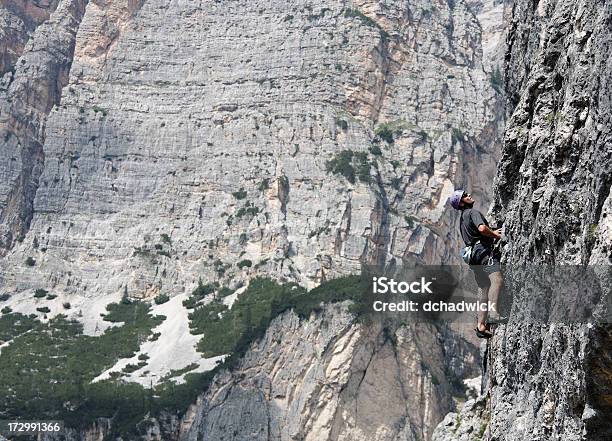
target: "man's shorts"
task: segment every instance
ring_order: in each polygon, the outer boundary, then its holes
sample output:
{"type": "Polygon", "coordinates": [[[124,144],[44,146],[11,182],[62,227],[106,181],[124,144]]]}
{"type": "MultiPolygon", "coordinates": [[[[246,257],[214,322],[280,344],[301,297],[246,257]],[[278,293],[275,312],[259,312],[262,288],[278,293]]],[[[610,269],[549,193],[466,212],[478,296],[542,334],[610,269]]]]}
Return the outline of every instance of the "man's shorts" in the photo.
{"type": "Polygon", "coordinates": [[[479,288],[484,289],[489,287],[490,285],[489,275],[497,272],[501,272],[500,261],[493,253],[487,253],[480,261],[480,263],[475,265],[470,265],[470,267],[473,271],[475,275],[476,282],[479,288]]]}

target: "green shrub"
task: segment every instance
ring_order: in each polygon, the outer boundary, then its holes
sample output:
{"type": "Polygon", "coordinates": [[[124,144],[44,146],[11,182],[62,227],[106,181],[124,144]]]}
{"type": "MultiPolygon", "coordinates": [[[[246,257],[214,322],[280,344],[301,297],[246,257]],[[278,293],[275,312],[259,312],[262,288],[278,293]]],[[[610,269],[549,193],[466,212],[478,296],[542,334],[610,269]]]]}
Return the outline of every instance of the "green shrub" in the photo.
{"type": "Polygon", "coordinates": [[[31,267],[32,267],[36,264],[36,260],[30,256],[28,256],[25,261],[25,265],[31,267]]]}
{"type": "Polygon", "coordinates": [[[196,307],[198,303],[205,297],[215,291],[216,287],[213,283],[203,284],[201,279],[198,280],[198,286],[194,290],[189,298],[183,301],[183,306],[188,309],[192,309],[196,307]]]}
{"type": "Polygon", "coordinates": [[[264,191],[270,188],[269,178],[266,178],[262,180],[258,186],[258,189],[263,192],[264,191]]]}
{"type": "Polygon", "coordinates": [[[370,172],[371,168],[371,164],[369,163],[367,153],[363,152],[359,152],[354,154],[354,159],[357,165],[356,170],[356,175],[360,181],[366,183],[370,183],[372,179],[370,172]]]}
{"type": "Polygon", "coordinates": [[[496,92],[501,93],[503,92],[504,81],[503,76],[498,66],[496,66],[492,71],[490,74],[490,82],[492,86],[496,92]]]}
{"type": "Polygon", "coordinates": [[[237,267],[240,269],[247,267],[250,268],[252,265],[252,261],[247,259],[244,259],[237,263],[237,267]]]}
{"type": "Polygon", "coordinates": [[[224,298],[228,296],[233,294],[235,291],[227,287],[223,287],[219,289],[218,294],[217,294],[219,298],[224,298]]]}
{"type": "Polygon", "coordinates": [[[138,370],[146,365],[146,361],[145,363],[131,364],[127,364],[122,370],[123,373],[131,373],[136,371],[137,370],[138,370]]]}
{"type": "Polygon", "coordinates": [[[418,220],[418,218],[409,215],[405,215],[404,218],[407,224],[408,228],[413,229],[415,225],[418,220]]]}
{"type": "Polygon", "coordinates": [[[379,126],[375,131],[375,133],[379,138],[383,140],[389,144],[393,144],[394,140],[393,132],[388,125],[382,124],[384,125],[379,126]]]}
{"type": "MultiPolygon", "coordinates": [[[[341,128],[344,132],[345,131],[348,129],[348,123],[346,120],[338,118],[336,118],[335,121],[337,126],[341,128]]],[[[341,71],[341,66],[340,69],[341,71]]]]}
{"type": "Polygon", "coordinates": [[[2,293],[4,294],[0,294],[0,301],[5,301],[9,299],[10,297],[10,295],[6,293],[2,293]]]}
{"type": "Polygon", "coordinates": [[[154,298],[154,302],[158,305],[168,302],[170,299],[168,295],[166,294],[160,294],[154,298]]]}
{"type": "Polygon", "coordinates": [[[52,300],[58,297],[57,296],[56,294],[48,294],[46,298],[48,300],[52,300]]]}
{"type": "Polygon", "coordinates": [[[351,150],[344,150],[339,153],[331,160],[327,161],[326,166],[327,171],[332,173],[341,175],[345,177],[351,184],[355,184],[355,171],[352,165],[353,151],[351,150]]]}
{"type": "Polygon", "coordinates": [[[164,233],[163,232],[160,236],[163,243],[170,245],[171,245],[171,239],[168,234],[164,233]]]}
{"type": "Polygon", "coordinates": [[[64,304],[62,305],[64,309],[71,309],[71,304],[68,302],[64,302],[66,303],[62,303],[64,304]]]}
{"type": "Polygon", "coordinates": [[[382,151],[379,146],[375,145],[374,145],[369,148],[369,151],[372,155],[376,156],[380,156],[382,155],[382,151]]]}
{"type": "Polygon", "coordinates": [[[1,312],[4,314],[8,314],[12,312],[12,308],[8,307],[10,306],[7,306],[3,307],[0,311],[1,312]]]}
{"type": "Polygon", "coordinates": [[[247,215],[254,216],[258,214],[260,210],[258,207],[248,206],[244,206],[246,207],[241,207],[236,213],[236,218],[240,218],[247,215]]]}
{"type": "Polygon", "coordinates": [[[35,309],[39,312],[46,314],[50,312],[50,310],[49,308],[45,306],[46,307],[38,307],[35,309]]]}
{"type": "Polygon", "coordinates": [[[375,128],[374,132],[377,137],[383,140],[389,144],[393,144],[396,137],[402,134],[406,130],[416,130],[418,127],[414,124],[409,123],[402,119],[398,119],[381,124],[375,128]]]}
{"type": "Polygon", "coordinates": [[[34,295],[35,298],[41,298],[47,296],[48,292],[47,290],[40,288],[39,288],[35,290],[34,295]]]}
{"type": "Polygon", "coordinates": [[[242,187],[240,190],[232,193],[233,197],[239,200],[245,199],[247,197],[247,193],[242,187]]]}

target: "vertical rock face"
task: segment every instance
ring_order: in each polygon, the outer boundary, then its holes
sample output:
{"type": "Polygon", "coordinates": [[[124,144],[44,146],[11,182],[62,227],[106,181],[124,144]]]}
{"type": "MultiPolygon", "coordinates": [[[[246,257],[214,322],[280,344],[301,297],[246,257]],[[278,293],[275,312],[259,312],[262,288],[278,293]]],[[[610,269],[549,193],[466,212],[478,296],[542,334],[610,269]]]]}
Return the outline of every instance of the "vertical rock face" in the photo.
{"type": "Polygon", "coordinates": [[[48,20],[51,14],[57,7],[59,0],[45,0],[39,1],[15,0],[7,0],[2,2],[2,8],[0,8],[0,73],[2,75],[8,71],[14,71],[16,61],[22,54],[26,43],[31,38],[33,33],[38,26],[48,20]]]}
{"type": "MultiPolygon", "coordinates": [[[[510,242],[507,248],[506,259],[509,264],[524,263],[610,265],[612,256],[612,198],[610,194],[612,163],[612,136],[610,126],[612,68],[609,53],[612,48],[612,2],[516,2],[508,33],[507,72],[507,91],[513,111],[507,126],[496,188],[496,214],[506,220],[505,227],[510,242]]],[[[609,425],[612,373],[609,362],[612,351],[610,329],[580,325],[566,326],[553,325],[534,329],[505,327],[500,330],[491,347],[493,364],[490,369],[492,388],[491,434],[500,439],[522,439],[526,437],[546,439],[610,439],[609,425]]]]}
{"type": "MultiPolygon", "coordinates": [[[[470,187],[487,204],[501,121],[498,91],[484,60],[481,26],[471,9],[478,2],[380,1],[329,1],[209,2],[175,1],[64,0],[49,4],[50,18],[22,28],[23,50],[14,40],[1,40],[14,53],[5,62],[16,67],[4,74],[0,147],[0,289],[13,294],[8,302],[19,312],[36,287],[75,297],[98,317],[93,300],[116,293],[148,298],[161,293],[175,294],[193,289],[199,279],[236,285],[260,273],[313,286],[330,277],[359,271],[363,263],[380,264],[415,256],[426,262],[454,262],[456,250],[456,225],[444,202],[456,185],[470,187]]],[[[343,305],[303,322],[292,314],[283,315],[250,351],[235,372],[218,377],[170,438],[215,440],[230,432],[234,439],[428,440],[436,423],[451,409],[451,374],[442,367],[454,358],[452,376],[468,375],[477,355],[432,327],[415,325],[391,329],[354,323],[343,305]]],[[[59,302],[50,304],[50,316],[60,311],[77,317],[78,311],[63,311],[59,302]]],[[[107,426],[76,436],[96,438],[107,426]]],[[[499,33],[493,25],[485,27],[486,39],[499,33]]]]}
{"type": "Polygon", "coordinates": [[[0,9],[0,15],[6,25],[0,44],[2,51],[0,93],[0,198],[0,257],[17,242],[23,240],[34,214],[34,200],[44,163],[45,120],[52,107],[59,103],[62,88],[67,82],[73,56],[77,30],[85,9],[85,0],[66,0],[59,2],[42,2],[37,7],[25,2],[7,2],[5,8],[0,9]],[[28,45],[24,46],[29,36],[28,45]]]}
{"type": "MultiPolygon", "coordinates": [[[[494,211],[497,218],[503,220],[509,243],[504,250],[504,260],[509,264],[599,265],[609,269],[612,256],[612,198],[610,194],[612,163],[612,137],[610,126],[612,67],[609,54],[612,47],[612,1],[516,1],[507,27],[506,90],[509,99],[507,124],[502,157],[498,171],[494,211]]],[[[472,439],[467,425],[476,433],[478,427],[487,427],[489,439],[501,440],[548,439],[579,440],[604,440],[612,437],[609,421],[612,414],[612,341],[610,325],[515,325],[499,326],[489,346],[487,372],[490,378],[487,386],[488,402],[469,403],[462,416],[450,416],[437,429],[434,439],[447,440],[472,439]]],[[[600,308],[609,308],[611,282],[609,277],[600,308]]],[[[522,304],[520,296],[514,304],[522,304]]]]}
{"type": "MultiPolygon", "coordinates": [[[[2,155],[3,185],[0,202],[7,255],[1,262],[4,289],[19,293],[39,286],[84,297],[127,290],[134,297],[191,290],[199,278],[243,280],[261,272],[312,286],[333,275],[357,271],[362,263],[379,263],[416,255],[428,262],[453,261],[456,233],[444,202],[455,184],[470,185],[486,199],[499,132],[498,96],[484,67],[479,23],[464,1],[445,3],[356,1],[351,7],[340,1],[274,2],[256,8],[249,2],[214,3],[146,1],[89,1],[78,30],[69,78],[49,115],[36,164],[26,168],[2,155]],[[166,233],[172,244],[160,255],[155,248],[166,233]],[[23,241],[15,244],[14,222],[22,224],[23,241]],[[13,193],[31,204],[16,211],[13,193]],[[253,266],[236,269],[235,262],[249,259],[253,266]],[[39,170],[29,181],[21,168],[39,170]],[[27,256],[36,259],[34,268],[22,265],[27,256]]],[[[2,151],[14,152],[16,139],[3,140],[2,151]]],[[[30,78],[17,71],[14,78],[30,78]]]]}

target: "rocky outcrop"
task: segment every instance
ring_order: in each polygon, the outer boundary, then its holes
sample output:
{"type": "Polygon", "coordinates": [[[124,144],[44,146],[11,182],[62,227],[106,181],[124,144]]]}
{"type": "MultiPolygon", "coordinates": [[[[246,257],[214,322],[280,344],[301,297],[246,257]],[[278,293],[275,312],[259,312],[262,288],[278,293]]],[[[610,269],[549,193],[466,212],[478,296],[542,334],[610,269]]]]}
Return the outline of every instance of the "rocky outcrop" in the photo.
{"type": "MultiPolygon", "coordinates": [[[[610,308],[610,265],[612,257],[612,198],[610,194],[612,162],[612,136],[610,130],[610,113],[612,72],[609,61],[612,2],[560,1],[516,1],[508,27],[505,84],[508,101],[508,119],[495,190],[494,214],[504,225],[509,242],[504,249],[504,261],[509,264],[590,265],[604,278],[604,289],[593,323],[539,324],[510,323],[497,329],[488,349],[486,370],[488,380],[483,391],[489,400],[480,407],[468,405],[462,414],[453,416],[437,429],[435,440],[468,439],[449,430],[455,418],[484,422],[487,428],[483,439],[501,440],[548,439],[579,440],[602,440],[611,438],[609,421],[612,410],[611,327],[601,321],[610,308]]],[[[514,316],[521,317],[518,310],[530,294],[524,290],[514,301],[514,316]]]]}
{"type": "Polygon", "coordinates": [[[53,106],[59,103],[63,86],[67,83],[72,60],[77,31],[85,9],[86,0],[66,0],[59,2],[48,2],[34,7],[27,2],[7,2],[5,8],[0,9],[0,16],[6,21],[5,36],[0,42],[0,47],[3,51],[2,68],[3,77],[0,82],[0,180],[0,256],[4,255],[15,243],[23,240],[34,215],[34,199],[44,165],[45,124],[47,115],[53,106]],[[31,35],[25,48],[20,42],[31,35]],[[22,29],[22,33],[15,31],[15,27],[22,29]],[[14,58],[20,54],[18,63],[14,58]]]}
{"type": "Polygon", "coordinates": [[[2,7],[0,7],[0,76],[9,71],[14,71],[16,62],[23,53],[24,47],[38,26],[48,20],[50,16],[57,7],[59,0],[41,0],[37,1],[15,0],[7,0],[2,2],[2,7]]]}
{"type": "Polygon", "coordinates": [[[341,439],[352,440],[428,440],[436,424],[453,406],[452,396],[456,391],[450,379],[473,375],[477,354],[464,342],[446,346],[445,339],[448,335],[429,324],[423,323],[400,326],[388,326],[379,322],[364,324],[356,321],[345,304],[327,306],[323,312],[302,321],[293,313],[287,313],[274,321],[263,338],[251,347],[235,370],[217,376],[211,387],[190,410],[178,427],[180,440],[217,440],[221,439],[286,440],[292,439],[313,440],[341,439]],[[449,366],[463,366],[454,371],[449,366]]]}

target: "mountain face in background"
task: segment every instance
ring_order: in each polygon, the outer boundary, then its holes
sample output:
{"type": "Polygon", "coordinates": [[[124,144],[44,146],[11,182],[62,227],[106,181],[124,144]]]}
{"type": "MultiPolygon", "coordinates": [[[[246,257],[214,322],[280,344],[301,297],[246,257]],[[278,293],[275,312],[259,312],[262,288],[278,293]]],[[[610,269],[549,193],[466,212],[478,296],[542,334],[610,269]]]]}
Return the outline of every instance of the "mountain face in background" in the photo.
{"type": "MultiPolygon", "coordinates": [[[[211,369],[225,345],[191,333],[255,295],[258,275],[311,288],[340,276],[358,273],[364,264],[391,265],[414,258],[426,263],[459,263],[456,219],[445,200],[455,187],[471,188],[483,210],[493,201],[493,216],[504,223],[509,242],[503,253],[507,262],[610,264],[610,209],[609,68],[610,2],[453,1],[274,1],[270,2],[63,0],[44,2],[4,1],[0,13],[0,290],[4,318],[38,312],[29,335],[54,325],[60,313],[82,324],[82,338],[101,353],[78,377],[78,388],[124,380],[129,384],[164,385],[167,378],[211,369]],[[199,322],[191,301],[196,294],[215,297],[208,321],[199,322]],[[155,299],[156,323],[129,301],[155,299]],[[128,348],[113,355],[103,352],[113,331],[128,348]],[[108,311],[108,303],[126,300],[108,311]]],[[[484,352],[483,391],[459,410],[454,401],[463,379],[479,376],[479,354],[460,330],[414,323],[392,327],[356,320],[348,302],[338,302],[305,314],[288,310],[277,315],[228,370],[218,370],[183,411],[167,407],[139,430],[148,439],[195,440],[333,440],[604,439],[610,399],[610,336],[608,328],[580,326],[500,326],[484,352]]],[[[109,413],[92,424],[68,431],[66,439],[99,439],[118,434],[109,413]]],[[[0,363],[28,337],[12,333],[2,337],[0,363]]],[[[65,399],[64,409],[84,404],[65,399]]]]}
{"type": "MultiPolygon", "coordinates": [[[[470,187],[486,207],[491,199],[495,162],[500,149],[503,112],[498,58],[503,4],[345,1],[245,2],[92,1],[62,0],[55,2],[4,2],[3,7],[0,171],[0,281],[7,317],[36,312],[43,325],[33,324],[29,334],[8,333],[2,354],[7,362],[20,357],[19,346],[28,347],[27,335],[67,326],[61,317],[78,321],[68,353],[76,355],[83,341],[105,355],[84,368],[50,381],[93,390],[117,378],[147,386],[166,384],[164,378],[209,370],[227,351],[222,331],[217,342],[205,331],[204,343],[191,333],[211,320],[199,321],[193,294],[236,292],[213,305],[224,311],[254,292],[251,282],[258,275],[311,288],[342,275],[358,273],[364,264],[385,265],[413,258],[430,263],[458,263],[456,220],[445,200],[456,185],[470,187]],[[172,299],[151,309],[163,323],[150,323],[128,299],[159,300],[172,299]],[[122,343],[114,355],[105,353],[108,338],[122,343]],[[111,310],[107,304],[124,300],[111,310]]],[[[479,357],[472,344],[451,329],[413,326],[391,329],[358,323],[344,304],[305,318],[284,312],[231,372],[219,373],[195,405],[179,418],[168,407],[144,432],[165,439],[217,439],[229,431],[235,439],[316,439],[346,437],[353,439],[427,439],[444,415],[455,408],[452,399],[463,376],[476,376],[479,357]]],[[[90,438],[113,430],[103,417],[96,424],[69,436],[90,438]]],[[[13,412],[37,402],[7,385],[13,412]]],[[[61,407],[87,408],[67,390],[61,407]]]]}
{"type": "Polygon", "coordinates": [[[428,262],[451,262],[455,258],[456,233],[444,202],[455,184],[471,185],[487,202],[499,143],[501,110],[490,72],[485,72],[480,24],[465,2],[433,4],[426,2],[278,2],[254,7],[250,2],[62,1],[34,12],[9,2],[4,12],[7,21],[32,21],[31,16],[49,15],[41,25],[23,25],[27,45],[15,47],[7,36],[3,42],[5,53],[23,52],[5,72],[3,91],[2,152],[0,202],[3,287],[18,293],[40,286],[84,298],[124,293],[140,298],[191,291],[199,279],[244,281],[256,274],[266,274],[312,286],[337,275],[358,271],[362,263],[379,264],[416,255],[428,262]],[[172,241],[161,256],[154,247],[164,234],[172,241]],[[249,270],[237,270],[237,261],[253,262],[249,270]],[[22,264],[29,256],[37,262],[32,268],[22,264]]]}

